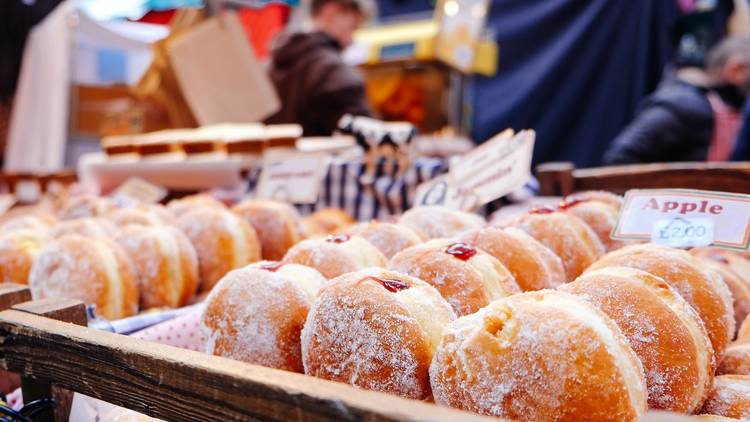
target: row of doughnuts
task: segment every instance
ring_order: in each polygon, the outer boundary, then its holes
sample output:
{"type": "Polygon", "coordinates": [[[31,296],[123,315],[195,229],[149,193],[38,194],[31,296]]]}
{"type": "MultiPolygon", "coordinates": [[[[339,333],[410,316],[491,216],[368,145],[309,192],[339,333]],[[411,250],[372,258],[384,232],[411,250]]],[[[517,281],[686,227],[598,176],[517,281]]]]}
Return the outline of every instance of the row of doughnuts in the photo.
{"type": "MultiPolygon", "coordinates": [[[[707,249],[688,253],[651,245],[627,245],[607,240],[620,199],[610,194],[589,193],[565,200],[558,209],[538,209],[487,227],[475,216],[436,207],[410,209],[395,223],[371,222],[337,230],[335,235],[304,240],[290,248],[281,262],[267,262],[236,270],[222,280],[209,296],[202,326],[208,340],[208,352],[267,366],[272,366],[377,390],[512,419],[539,420],[635,420],[648,407],[690,413],[715,411],[710,399],[717,361],[735,334],[736,301],[717,269],[705,268],[707,249]],[[276,302],[282,294],[264,285],[294,286],[294,304],[270,305],[264,290],[275,291],[276,302]],[[268,356],[294,356],[281,365],[268,356]],[[279,314],[277,307],[296,311],[279,314]],[[317,294],[310,295],[312,285],[318,286],[317,294]],[[242,300],[232,299],[245,292],[242,300]]],[[[736,277],[736,270],[728,267],[724,271],[736,277]]]]}

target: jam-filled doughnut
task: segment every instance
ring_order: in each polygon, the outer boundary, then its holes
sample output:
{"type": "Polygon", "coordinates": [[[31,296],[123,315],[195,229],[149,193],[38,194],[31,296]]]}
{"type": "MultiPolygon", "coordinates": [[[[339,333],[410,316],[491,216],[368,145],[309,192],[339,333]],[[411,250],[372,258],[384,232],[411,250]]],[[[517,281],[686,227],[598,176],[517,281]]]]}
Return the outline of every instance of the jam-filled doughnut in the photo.
{"type": "Polygon", "coordinates": [[[274,201],[258,200],[248,200],[235,206],[231,210],[250,224],[255,230],[261,243],[263,259],[270,260],[281,260],[288,249],[303,239],[303,233],[299,215],[295,208],[288,204],[274,201]]]}
{"type": "Polygon", "coordinates": [[[321,290],[309,314],[302,332],[302,356],[306,375],[347,383],[361,388],[394,394],[413,399],[427,399],[431,396],[428,369],[443,328],[456,317],[449,305],[434,288],[422,281],[403,274],[376,268],[346,274],[333,280],[321,290]]]}
{"type": "Polygon", "coordinates": [[[576,216],[593,229],[597,236],[604,246],[607,251],[615,250],[625,245],[625,242],[613,239],[610,235],[617,222],[619,210],[610,203],[593,200],[579,199],[572,198],[568,200],[561,202],[558,209],[576,216]]]}
{"type": "Polygon", "coordinates": [[[342,232],[362,237],[367,240],[377,248],[389,259],[399,252],[403,250],[422,243],[422,239],[412,230],[408,227],[400,224],[384,222],[373,221],[366,223],[360,223],[343,229],[342,232]]]}
{"type": "Polygon", "coordinates": [[[345,234],[331,235],[324,238],[317,238],[305,240],[290,248],[282,261],[289,263],[304,265],[317,269],[323,276],[329,279],[337,277],[343,274],[371,267],[385,267],[387,260],[384,255],[374,246],[362,237],[345,234]]]}
{"type": "Polygon", "coordinates": [[[666,247],[650,244],[629,245],[621,249],[609,253],[591,266],[590,270],[611,266],[623,266],[639,269],[653,274],[663,279],[683,297],[697,312],[703,321],[712,343],[716,356],[720,355],[734,336],[735,324],[732,296],[728,288],[717,273],[707,268],[687,252],[666,247]]]}
{"type": "Polygon", "coordinates": [[[445,239],[435,239],[402,251],[395,255],[388,264],[389,269],[418,278],[434,286],[453,308],[457,315],[462,316],[475,312],[496,299],[522,292],[511,274],[496,258],[468,244],[445,239]]]}
{"type": "Polygon", "coordinates": [[[715,368],[715,360],[710,340],[700,318],[690,305],[662,279],[644,271],[623,267],[608,267],[585,273],[573,282],[560,286],[560,290],[577,296],[596,306],[616,323],[643,364],[649,393],[649,404],[651,408],[662,409],[686,413],[691,413],[699,409],[710,386],[715,368]]]}
{"type": "Polygon", "coordinates": [[[572,214],[557,211],[550,208],[536,208],[528,213],[510,218],[501,223],[502,227],[513,226],[523,230],[550,249],[561,258],[566,276],[566,281],[571,281],[581,274],[586,268],[604,254],[605,250],[603,245],[593,230],[580,219],[572,214]]]}
{"type": "Polygon", "coordinates": [[[224,277],[211,292],[206,300],[206,308],[201,319],[201,329],[206,339],[206,352],[250,363],[297,372],[303,372],[300,337],[308,313],[320,288],[327,282],[318,271],[305,266],[267,261],[263,261],[231,272],[224,277]]]}
{"type": "Polygon", "coordinates": [[[734,251],[713,247],[703,247],[699,248],[694,248],[689,251],[695,256],[712,260],[734,272],[744,283],[750,286],[750,259],[747,258],[740,253],[734,251]]]}
{"type": "Polygon", "coordinates": [[[108,220],[103,218],[95,217],[81,218],[73,220],[66,220],[59,223],[50,230],[51,236],[57,238],[70,234],[75,234],[88,237],[111,239],[117,235],[118,231],[118,227],[108,220]]]}
{"type": "Polygon", "coordinates": [[[197,252],[201,284],[199,291],[208,291],[227,273],[233,269],[239,268],[261,259],[261,245],[253,228],[245,221],[228,210],[209,207],[198,207],[192,211],[187,212],[177,219],[176,226],[186,234],[197,252]]]}
{"type": "Polygon", "coordinates": [[[457,237],[458,241],[467,243],[475,246],[496,258],[509,270],[522,290],[529,291],[555,287],[566,281],[565,271],[561,260],[555,253],[522,230],[511,227],[503,228],[489,226],[484,228],[467,232],[457,237]]]}
{"type": "Polygon", "coordinates": [[[225,210],[228,208],[222,202],[206,194],[195,194],[172,200],[166,206],[169,212],[176,217],[180,217],[184,214],[199,208],[210,208],[220,210],[225,210]]]}
{"type": "Polygon", "coordinates": [[[342,209],[334,208],[325,208],[303,218],[302,223],[303,229],[305,236],[311,238],[325,236],[332,234],[354,223],[354,219],[342,209]]]}
{"type": "Polygon", "coordinates": [[[590,201],[605,203],[615,208],[619,213],[619,211],[623,204],[623,197],[613,193],[605,191],[582,191],[567,196],[562,200],[565,202],[590,201]]]}
{"type": "Polygon", "coordinates": [[[725,374],[750,375],[750,343],[745,343],[737,342],[731,344],[724,352],[720,358],[717,374],[725,374]]]}
{"type": "Polygon", "coordinates": [[[750,376],[744,375],[723,375],[715,377],[713,386],[703,406],[702,413],[711,414],[745,420],[750,420],[750,376]]]}
{"type": "Polygon", "coordinates": [[[108,319],[118,319],[133,315],[137,312],[139,299],[138,284],[132,262],[118,245],[108,239],[87,237],[70,234],[49,243],[42,249],[32,266],[29,278],[29,286],[34,300],[49,297],[63,297],[81,300],[87,304],[94,304],[98,314],[108,319]]]}
{"type": "Polygon", "coordinates": [[[123,228],[116,240],[129,256],[134,265],[140,285],[140,302],[142,310],[157,307],[167,307],[176,308],[186,305],[196,293],[199,284],[198,271],[198,259],[195,249],[186,235],[176,228],[171,226],[153,226],[131,225],[123,228]]]}
{"type": "Polygon", "coordinates": [[[484,219],[477,215],[465,212],[453,210],[444,207],[436,206],[424,206],[413,208],[405,212],[399,219],[399,223],[408,226],[424,240],[429,240],[439,238],[449,238],[460,234],[466,231],[478,229],[485,225],[484,219]]]}
{"type": "Polygon", "coordinates": [[[7,283],[28,284],[28,278],[31,266],[42,248],[50,239],[44,231],[29,229],[19,229],[6,232],[0,234],[0,283],[7,283]]]}
{"type": "Polygon", "coordinates": [[[439,404],[512,420],[545,421],[634,421],[647,410],[647,393],[642,364],[615,323],[595,307],[572,295],[558,291],[542,290],[507,297],[493,302],[476,313],[458,319],[447,326],[430,368],[430,377],[435,401],[439,404]]]}

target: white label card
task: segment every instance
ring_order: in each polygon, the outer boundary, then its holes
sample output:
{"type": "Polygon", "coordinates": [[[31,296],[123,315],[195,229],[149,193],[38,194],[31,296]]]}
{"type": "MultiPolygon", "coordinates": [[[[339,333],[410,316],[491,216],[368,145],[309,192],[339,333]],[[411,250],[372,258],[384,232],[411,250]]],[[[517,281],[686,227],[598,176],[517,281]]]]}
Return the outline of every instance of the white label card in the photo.
{"type": "Polygon", "coordinates": [[[327,155],[318,153],[294,153],[286,151],[268,151],[264,158],[264,163],[257,189],[257,194],[259,198],[271,199],[296,204],[311,204],[317,202],[321,181],[327,170],[330,159],[327,155]]]}
{"type": "Polygon", "coordinates": [[[476,194],[458,188],[452,184],[452,180],[448,174],[445,174],[423,183],[418,186],[415,195],[413,207],[438,205],[456,210],[467,211],[471,211],[477,206],[478,198],[476,194]]]}
{"type": "Polygon", "coordinates": [[[166,197],[169,192],[164,188],[137,177],[130,177],[109,195],[115,200],[130,205],[131,202],[139,203],[152,204],[157,203],[166,197]]]}
{"type": "Polygon", "coordinates": [[[628,191],[616,225],[612,233],[612,238],[624,240],[633,239],[644,240],[675,247],[707,246],[711,245],[739,250],[747,249],[750,245],[750,195],[745,195],[721,192],[678,189],[665,189],[663,190],[634,190],[628,191]]]}

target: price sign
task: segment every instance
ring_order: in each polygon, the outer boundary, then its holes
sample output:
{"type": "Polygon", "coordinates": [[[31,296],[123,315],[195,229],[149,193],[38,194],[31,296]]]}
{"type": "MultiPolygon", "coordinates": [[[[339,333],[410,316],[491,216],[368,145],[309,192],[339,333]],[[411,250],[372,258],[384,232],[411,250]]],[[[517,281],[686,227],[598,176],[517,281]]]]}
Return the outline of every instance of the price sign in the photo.
{"type": "Polygon", "coordinates": [[[478,206],[478,197],[474,192],[467,191],[453,185],[452,180],[448,174],[435,178],[419,185],[415,193],[414,206],[429,206],[438,205],[457,210],[470,211],[478,206]]]}
{"type": "Polygon", "coordinates": [[[110,195],[111,198],[125,206],[133,206],[138,203],[144,203],[148,204],[157,203],[166,197],[168,191],[164,188],[137,177],[131,177],[124,182],[114,191],[110,195]]]}
{"type": "Polygon", "coordinates": [[[268,151],[264,159],[264,163],[258,184],[257,197],[299,204],[309,204],[317,202],[321,180],[328,168],[329,160],[328,155],[317,153],[296,153],[285,151],[268,151]]]}
{"type": "Polygon", "coordinates": [[[616,225],[612,233],[612,238],[623,240],[633,239],[640,240],[649,240],[653,242],[674,247],[688,247],[712,245],[731,249],[744,250],[750,246],[750,195],[744,195],[722,192],[676,189],[663,190],[631,190],[626,193],[625,200],[616,225]]]}

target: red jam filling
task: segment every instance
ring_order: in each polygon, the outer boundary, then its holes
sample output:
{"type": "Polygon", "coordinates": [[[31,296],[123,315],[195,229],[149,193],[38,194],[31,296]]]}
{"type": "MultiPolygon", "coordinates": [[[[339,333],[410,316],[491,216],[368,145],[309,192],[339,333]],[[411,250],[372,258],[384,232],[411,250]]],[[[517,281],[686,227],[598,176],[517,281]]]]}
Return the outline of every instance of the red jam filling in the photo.
{"type": "Polygon", "coordinates": [[[339,243],[343,243],[347,241],[351,238],[351,236],[347,234],[341,234],[337,235],[329,235],[326,240],[328,242],[339,243]]]}
{"type": "Polygon", "coordinates": [[[722,263],[727,265],[730,264],[729,260],[725,257],[723,255],[714,253],[715,254],[710,254],[709,257],[711,259],[714,261],[722,263]]]}
{"type": "Polygon", "coordinates": [[[376,277],[368,277],[365,279],[370,279],[375,281],[379,283],[387,290],[394,293],[399,291],[408,289],[410,286],[406,283],[402,281],[394,279],[387,279],[376,277]]]}
{"type": "Polygon", "coordinates": [[[561,210],[565,210],[573,207],[581,203],[587,202],[590,200],[583,198],[572,198],[567,200],[563,201],[559,204],[559,209],[561,210]]]}
{"type": "Polygon", "coordinates": [[[455,257],[464,261],[468,260],[472,257],[477,254],[476,248],[464,243],[455,243],[450,245],[445,249],[445,253],[452,255],[455,257]]]}
{"type": "Polygon", "coordinates": [[[531,214],[550,214],[555,212],[557,211],[553,208],[546,206],[542,206],[544,207],[536,207],[532,208],[529,212],[531,214]]]}
{"type": "Polygon", "coordinates": [[[259,265],[258,268],[271,272],[275,272],[285,265],[285,263],[281,262],[267,262],[269,263],[264,263],[259,265]]]}

